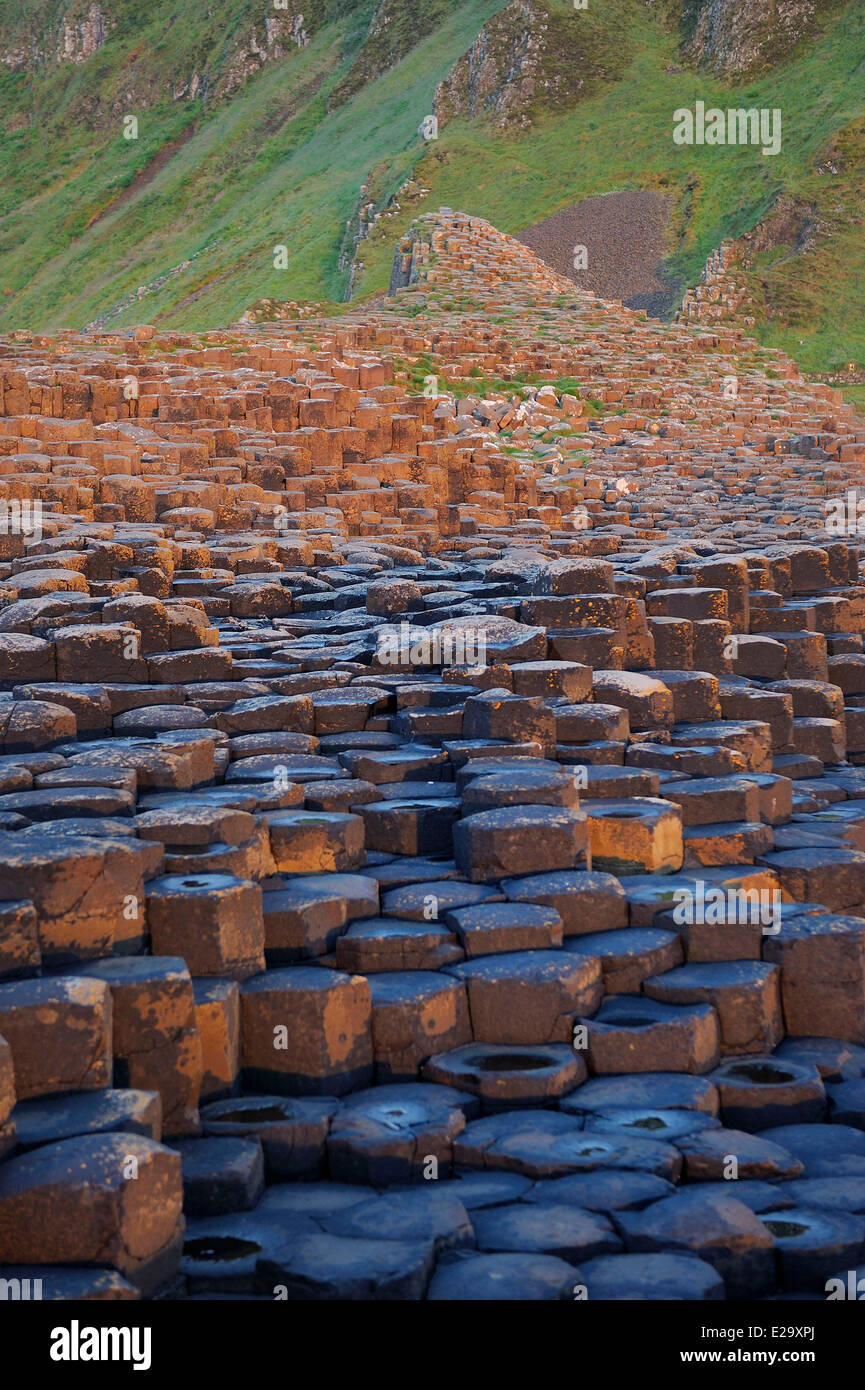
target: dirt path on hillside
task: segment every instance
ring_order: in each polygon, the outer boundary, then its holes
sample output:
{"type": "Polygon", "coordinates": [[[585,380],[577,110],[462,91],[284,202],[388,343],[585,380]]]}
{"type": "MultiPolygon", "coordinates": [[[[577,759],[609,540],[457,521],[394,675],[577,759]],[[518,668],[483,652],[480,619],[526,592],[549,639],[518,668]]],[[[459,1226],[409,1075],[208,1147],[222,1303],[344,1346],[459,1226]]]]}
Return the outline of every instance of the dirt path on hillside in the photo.
{"type": "Polygon", "coordinates": [[[91,218],[85,230],[95,225],[110,213],[114,212],[128,202],[150,183],[175,154],[195,133],[196,127],[192,124],[176,138],[166,143],[121,193],[91,218]]]}
{"type": "Polygon", "coordinates": [[[670,199],[654,192],[633,190],[591,197],[558,212],[520,234],[517,238],[560,274],[605,299],[620,300],[631,308],[644,309],[650,317],[664,317],[680,299],[683,287],[664,276],[660,266],[668,250],[666,229],[670,213],[670,199]],[[587,268],[582,270],[574,269],[574,253],[577,245],[587,248],[587,268]]]}

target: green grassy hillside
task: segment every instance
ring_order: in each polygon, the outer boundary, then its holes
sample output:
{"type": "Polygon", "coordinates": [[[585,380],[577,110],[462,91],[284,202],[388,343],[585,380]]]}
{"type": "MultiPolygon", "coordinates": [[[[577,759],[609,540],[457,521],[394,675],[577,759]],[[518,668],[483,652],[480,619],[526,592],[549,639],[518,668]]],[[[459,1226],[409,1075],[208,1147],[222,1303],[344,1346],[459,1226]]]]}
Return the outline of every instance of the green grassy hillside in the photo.
{"type": "Polygon", "coordinates": [[[55,57],[93,5],[52,0],[0,0],[0,289],[2,330],[157,322],[182,329],[225,325],[260,298],[343,301],[359,208],[371,202],[385,214],[361,245],[353,294],[362,299],[386,289],[394,240],[420,210],[444,204],[483,216],[512,234],[587,195],[631,187],[655,188],[673,195],[668,269],[688,284],[697,278],[707,253],[724,237],[741,235],[767,214],[782,191],[809,209],[814,230],[803,248],[779,244],[760,256],[749,276],[761,309],[756,333],[818,372],[865,360],[865,249],[861,215],[865,163],[865,16],[860,1],[827,7],[811,37],[736,85],[685,64],[680,5],[614,0],[576,12],[571,0],[358,0],[287,0],[285,11],[261,0],[215,0],[206,8],[181,0],[102,0],[107,38],[80,62],[55,57]],[[493,113],[453,114],[428,146],[416,136],[418,124],[433,108],[435,91],[491,19],[500,45],[528,43],[535,63],[523,121],[502,124],[493,113]],[[718,106],[781,107],[784,144],[774,159],[754,147],[678,147],[672,143],[672,112],[699,99],[718,106]],[[138,119],[138,139],[124,139],[124,117],[138,119]],[[287,248],[286,269],[273,266],[277,245],[287,248]]]}

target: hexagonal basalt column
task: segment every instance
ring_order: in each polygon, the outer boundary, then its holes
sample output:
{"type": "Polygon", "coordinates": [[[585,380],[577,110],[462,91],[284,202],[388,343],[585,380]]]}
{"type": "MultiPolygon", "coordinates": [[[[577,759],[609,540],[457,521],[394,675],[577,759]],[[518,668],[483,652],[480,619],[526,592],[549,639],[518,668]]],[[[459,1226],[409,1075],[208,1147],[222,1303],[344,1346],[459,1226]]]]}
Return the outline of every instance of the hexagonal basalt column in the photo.
{"type": "Polygon", "coordinates": [[[454,850],[457,867],[473,882],[490,882],[506,877],[559,869],[588,868],[588,829],[584,812],[540,806],[528,806],[502,809],[471,815],[454,826],[454,850]]]}
{"type": "Polygon", "coordinates": [[[196,1029],[192,983],[183,960],[169,957],[150,958],[132,957],[100,961],[76,968],[83,982],[102,981],[109,987],[112,1003],[114,1062],[114,1085],[159,1091],[163,1105],[163,1132],[168,1135],[196,1132],[198,1127],[198,1104],[202,1073],[201,1043],[196,1029]]]}
{"type": "Polygon", "coordinates": [[[593,869],[612,873],[619,877],[635,874],[675,872],[682,867],[683,849],[681,814],[679,808],[659,798],[635,798],[624,800],[614,799],[585,803],[593,869]]]}
{"type": "Polygon", "coordinates": [[[147,917],[154,955],[183,956],[192,976],[243,979],[264,970],[264,927],[261,889],[258,884],[226,874],[180,874],[152,880],[147,889],[147,917]]]}
{"type": "Polygon", "coordinates": [[[421,1066],[431,1056],[468,1043],[472,1036],[465,985],[460,981],[449,978],[446,972],[413,971],[388,973],[371,977],[369,983],[372,1002],[372,1035],[377,1082],[413,1081],[418,1078],[421,1066]]]}
{"type": "Polygon", "coordinates": [[[602,997],[602,980],[599,960],[593,956],[579,956],[566,951],[544,950],[499,954],[448,967],[446,971],[463,981],[467,988],[473,1036],[477,1042],[528,1045],[571,1041],[575,1017],[594,1013],[602,997]]]}
{"type": "Polygon", "coordinates": [[[780,1005],[780,974],[777,967],[759,962],[736,962],[686,965],[644,981],[644,991],[650,998],[672,1004],[710,1003],[716,1010],[720,1021],[722,1053],[764,1053],[772,1050],[784,1033],[780,1005]]]}
{"type": "Polygon", "coordinates": [[[117,1270],[148,1296],[177,1272],[183,1228],[180,1155],[137,1134],[86,1135],[40,1148],[5,1163],[0,1170],[0,1263],[106,1265],[117,1270]]]}
{"type": "Polygon", "coordinates": [[[244,1083],[252,1089],[291,1095],[340,1095],[368,1084],[372,1077],[371,1007],[369,986],[364,978],[302,966],[269,971],[244,982],[241,988],[241,1051],[244,1083]]]}

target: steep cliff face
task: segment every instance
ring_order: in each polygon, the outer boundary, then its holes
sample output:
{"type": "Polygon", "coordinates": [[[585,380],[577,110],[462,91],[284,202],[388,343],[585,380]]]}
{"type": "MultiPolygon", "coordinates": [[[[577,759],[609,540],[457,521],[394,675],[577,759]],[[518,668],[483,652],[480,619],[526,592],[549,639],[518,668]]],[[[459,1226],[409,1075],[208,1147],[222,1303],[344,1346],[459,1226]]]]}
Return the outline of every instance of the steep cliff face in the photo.
{"type": "Polygon", "coordinates": [[[80,19],[65,19],[61,33],[58,58],[62,61],[82,62],[94,54],[104,43],[108,33],[106,17],[98,4],[92,3],[80,19]]]}
{"type": "MultiPolygon", "coordinates": [[[[175,14],[170,5],[157,3],[137,16],[120,0],[73,0],[65,5],[36,0],[14,6],[0,1],[0,63],[10,69],[37,74],[69,63],[80,65],[95,57],[110,39],[126,71],[122,106],[134,101],[146,107],[162,100],[180,101],[208,95],[227,98],[267,63],[281,61],[307,44],[311,34],[325,22],[340,0],[335,0],[261,0],[254,0],[240,9],[232,0],[216,0],[204,10],[196,10],[194,25],[175,14]],[[148,39],[139,41],[144,31],[148,39]]],[[[96,82],[84,85],[91,110],[99,110],[96,82]]]]}
{"type": "Polygon", "coordinates": [[[214,94],[219,97],[229,96],[268,62],[280,61],[309,42],[310,34],[317,26],[318,15],[310,13],[311,7],[302,0],[286,0],[284,6],[254,16],[237,30],[234,36],[227,62],[214,83],[214,94]]]}
{"type": "Polygon", "coordinates": [[[741,76],[778,62],[802,39],[816,32],[822,16],[837,8],[837,0],[684,0],[682,26],[686,36],[682,51],[685,58],[716,74],[730,76],[741,76]]]}
{"type": "Polygon", "coordinates": [[[113,22],[100,5],[94,0],[90,3],[72,3],[44,17],[37,12],[32,23],[23,23],[8,43],[0,49],[0,63],[9,68],[35,70],[46,63],[59,62],[82,63],[92,56],[104,45],[113,22]]]}
{"type": "Polygon", "coordinates": [[[469,50],[458,62],[447,79],[437,87],[433,108],[441,124],[458,115],[473,119],[484,114],[491,115],[499,126],[529,124],[528,109],[535,99],[544,46],[544,11],[531,0],[511,0],[506,9],[485,24],[469,50]]]}
{"type": "Polygon", "coordinates": [[[333,94],[331,107],[341,104],[400,61],[418,42],[431,33],[446,18],[451,5],[451,0],[377,0],[365,37],[353,58],[348,72],[333,94]]]}
{"type": "MultiPolygon", "coordinates": [[[[134,104],[147,109],[164,100],[175,102],[202,99],[212,103],[232,97],[256,72],[296,55],[327,23],[346,21],[346,31],[340,56],[343,72],[331,95],[330,107],[339,106],[394,65],[447,18],[453,0],[216,0],[184,10],[184,0],[148,0],[148,9],[137,10],[124,0],[0,0],[0,65],[34,75],[69,63],[84,64],[113,39],[110,67],[124,67],[123,93],[117,109],[134,104]]],[[[77,110],[98,121],[100,111],[118,113],[99,83],[84,84],[77,110]]]]}
{"type": "Polygon", "coordinates": [[[535,0],[512,0],[486,23],[471,46],[436,90],[434,109],[441,124],[457,116],[472,119],[489,116],[498,127],[529,128],[543,111],[565,111],[590,91],[600,80],[614,78],[627,62],[631,47],[627,32],[600,21],[596,12],[535,0]]]}

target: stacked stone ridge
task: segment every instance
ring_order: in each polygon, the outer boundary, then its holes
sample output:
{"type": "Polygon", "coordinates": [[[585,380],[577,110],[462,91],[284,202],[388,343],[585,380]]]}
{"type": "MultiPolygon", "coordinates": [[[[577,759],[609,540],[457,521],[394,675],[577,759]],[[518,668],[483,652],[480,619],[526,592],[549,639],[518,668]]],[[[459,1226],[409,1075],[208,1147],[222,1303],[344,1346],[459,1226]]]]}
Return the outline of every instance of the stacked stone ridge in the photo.
{"type": "Polygon", "coordinates": [[[0,1291],[49,1298],[557,1299],[826,1297],[827,1281],[865,1263],[865,598],[857,517],[865,432],[834,389],[805,382],[792,361],[731,329],[667,326],[580,292],[487,223],[444,210],[420,220],[397,251],[393,298],[337,317],[247,321],[223,333],[13,334],[0,349],[0,1291]]]}

